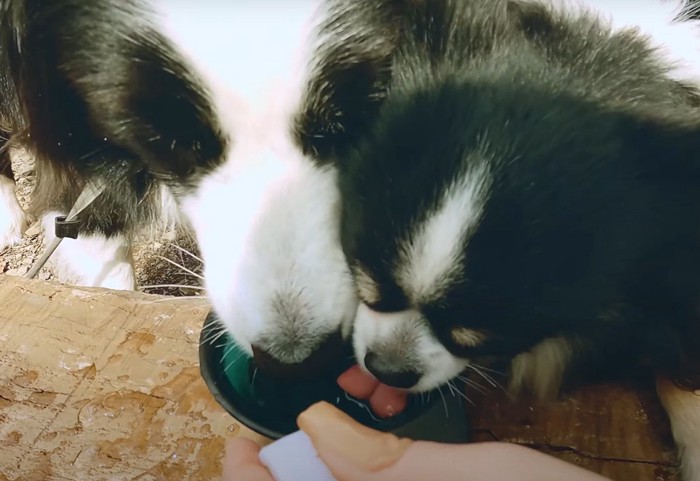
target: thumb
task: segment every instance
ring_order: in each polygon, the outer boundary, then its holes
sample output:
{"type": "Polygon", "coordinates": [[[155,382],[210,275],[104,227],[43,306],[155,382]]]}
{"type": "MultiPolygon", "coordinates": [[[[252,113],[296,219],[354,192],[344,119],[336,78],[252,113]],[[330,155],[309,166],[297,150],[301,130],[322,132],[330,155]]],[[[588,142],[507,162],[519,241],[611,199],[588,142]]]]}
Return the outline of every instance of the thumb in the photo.
{"type": "Polygon", "coordinates": [[[328,403],[321,402],[312,406],[302,413],[297,420],[298,425],[309,437],[321,460],[326,464],[337,481],[423,481],[433,479],[444,481],[495,481],[519,479],[523,481],[603,481],[608,479],[561,460],[525,447],[506,443],[446,444],[410,440],[374,430],[362,425],[328,403]]]}
{"type": "Polygon", "coordinates": [[[226,443],[224,458],[222,462],[223,468],[222,481],[274,481],[273,477],[261,462],[259,458],[260,446],[250,440],[240,437],[229,439],[226,443]]]}
{"type": "Polygon", "coordinates": [[[393,466],[413,443],[411,440],[371,429],[357,422],[349,416],[328,403],[321,402],[313,405],[299,415],[297,422],[299,426],[310,438],[321,459],[327,466],[338,481],[348,481],[389,480],[383,474],[387,468],[393,466]]]}

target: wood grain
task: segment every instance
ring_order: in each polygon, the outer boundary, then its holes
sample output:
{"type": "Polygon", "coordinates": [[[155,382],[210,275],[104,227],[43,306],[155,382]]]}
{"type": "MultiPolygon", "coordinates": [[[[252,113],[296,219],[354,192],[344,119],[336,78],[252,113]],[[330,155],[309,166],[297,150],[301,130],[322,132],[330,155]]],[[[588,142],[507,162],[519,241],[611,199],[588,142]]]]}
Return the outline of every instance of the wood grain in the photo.
{"type": "Polygon", "coordinates": [[[629,384],[594,385],[576,391],[555,402],[539,403],[512,400],[504,392],[492,391],[484,396],[475,397],[475,405],[470,408],[470,418],[475,441],[508,441],[531,447],[579,465],[617,481],[680,481],[675,453],[668,420],[657,398],[652,384],[641,382],[629,384]]]}
{"type": "Polygon", "coordinates": [[[256,440],[263,440],[238,424],[214,401],[199,374],[197,350],[200,330],[209,308],[202,300],[169,300],[144,294],[71,287],[0,275],[0,463],[0,481],[34,481],[67,480],[94,481],[217,480],[220,476],[220,458],[226,436],[244,435],[256,440]]]}
{"type": "MultiPolygon", "coordinates": [[[[265,440],[240,425],[215,402],[198,373],[198,343],[200,330],[209,308],[205,300],[177,300],[142,294],[73,287],[0,275],[0,481],[148,481],[163,480],[214,481],[220,479],[220,460],[225,438],[240,435],[261,441],[265,440]]],[[[475,439],[511,441],[530,446],[622,481],[679,481],[667,421],[650,386],[640,385],[591,386],[557,402],[544,404],[514,403],[497,390],[485,396],[472,396],[476,403],[470,413],[475,439]]]]}

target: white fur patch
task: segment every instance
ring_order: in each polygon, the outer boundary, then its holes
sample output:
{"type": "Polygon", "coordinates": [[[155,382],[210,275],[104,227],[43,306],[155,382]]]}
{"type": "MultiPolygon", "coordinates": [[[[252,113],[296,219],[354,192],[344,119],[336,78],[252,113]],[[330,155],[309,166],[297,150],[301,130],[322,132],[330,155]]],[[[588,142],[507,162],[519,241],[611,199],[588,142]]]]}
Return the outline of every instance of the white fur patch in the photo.
{"type": "Polygon", "coordinates": [[[4,176],[0,176],[0,251],[21,241],[23,235],[27,227],[25,214],[16,197],[15,185],[12,180],[4,176]]]}
{"type": "Polygon", "coordinates": [[[307,39],[316,25],[316,16],[321,0],[302,0],[271,2],[246,1],[224,2],[179,2],[168,0],[156,0],[155,5],[161,28],[203,76],[214,92],[221,116],[225,121],[241,115],[244,109],[253,114],[269,107],[274,99],[288,99],[288,92],[299,92],[303,74],[307,66],[307,39]],[[232,107],[240,112],[231,112],[232,107]]]}
{"type": "Polygon", "coordinates": [[[682,481],[700,481],[700,390],[692,391],[686,391],[676,386],[669,380],[659,377],[657,381],[657,391],[662,404],[668,415],[681,464],[682,481]]]}
{"type": "Polygon", "coordinates": [[[405,353],[404,358],[412,364],[405,366],[395,365],[396,371],[417,369],[422,375],[418,382],[411,390],[415,392],[431,391],[456,377],[470,365],[468,360],[452,356],[434,336],[421,314],[414,310],[407,310],[395,313],[379,313],[360,303],[354,323],[354,335],[353,339],[355,354],[360,365],[364,368],[364,356],[371,350],[381,357],[382,353],[380,346],[388,347],[393,350],[400,349],[405,353]],[[409,331],[411,336],[404,336],[400,333],[409,331]]]}
{"type": "Polygon", "coordinates": [[[537,399],[551,399],[557,396],[562,383],[563,375],[571,358],[572,352],[571,346],[565,338],[550,338],[539,343],[529,351],[521,353],[511,361],[510,390],[516,394],[528,389],[537,399]]]}
{"type": "Polygon", "coordinates": [[[403,242],[400,248],[400,257],[396,270],[396,278],[414,305],[440,298],[445,291],[460,275],[468,236],[478,224],[487,191],[488,179],[486,167],[481,165],[472,169],[445,190],[440,203],[434,212],[429,213],[428,218],[417,226],[403,242]]]}
{"type": "Polygon", "coordinates": [[[216,312],[240,346],[250,352],[251,344],[266,343],[262,347],[285,362],[299,362],[309,355],[323,337],[340,329],[348,335],[358,300],[340,245],[339,232],[339,196],[334,169],[317,166],[303,155],[292,137],[292,115],[298,107],[310,61],[309,33],[314,29],[318,0],[296,2],[230,2],[190,8],[177,2],[169,2],[169,28],[177,34],[173,37],[196,59],[211,83],[223,127],[233,141],[223,164],[205,177],[194,193],[182,199],[181,205],[196,235],[205,266],[204,274],[208,295],[216,312]],[[289,338],[300,339],[297,345],[289,347],[289,338]],[[218,17],[211,24],[201,16],[218,17]]]}
{"type": "MultiPolygon", "coordinates": [[[[335,170],[315,168],[290,146],[288,151],[253,150],[248,153],[258,160],[256,167],[236,168],[247,163],[244,152],[234,151],[231,161],[204,180],[196,195],[185,200],[183,204],[196,233],[205,265],[204,273],[207,291],[214,308],[241,346],[247,348],[264,336],[274,336],[275,330],[286,331],[285,315],[271,309],[276,301],[287,298],[290,304],[303,307],[305,318],[294,327],[304,332],[311,343],[343,326],[347,335],[356,307],[355,289],[340,246],[338,218],[339,197],[335,183],[335,170]]],[[[299,346],[302,358],[311,353],[299,346]]]]}
{"type": "MultiPolygon", "coordinates": [[[[122,236],[114,236],[108,239],[101,235],[82,235],[75,239],[65,238],[50,258],[50,262],[56,267],[60,281],[67,284],[90,287],[100,287],[117,290],[135,290],[135,278],[132,263],[132,255],[130,243],[122,236]]],[[[45,245],[49,245],[55,238],[54,227],[55,217],[62,214],[55,212],[45,214],[42,218],[42,224],[44,229],[45,245]]]]}

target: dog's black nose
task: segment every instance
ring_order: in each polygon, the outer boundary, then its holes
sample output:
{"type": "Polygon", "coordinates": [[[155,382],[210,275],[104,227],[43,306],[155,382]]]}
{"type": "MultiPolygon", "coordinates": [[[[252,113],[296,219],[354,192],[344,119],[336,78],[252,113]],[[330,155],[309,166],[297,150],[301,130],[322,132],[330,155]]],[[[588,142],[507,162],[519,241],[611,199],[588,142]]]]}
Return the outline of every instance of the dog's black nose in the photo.
{"type": "Polygon", "coordinates": [[[392,387],[406,389],[413,387],[420,380],[420,373],[410,370],[395,370],[382,361],[380,356],[373,352],[368,352],[365,356],[364,361],[366,368],[382,383],[392,387]]]}
{"type": "Polygon", "coordinates": [[[252,345],[253,359],[255,365],[259,368],[260,372],[266,375],[287,380],[300,380],[321,374],[336,365],[344,352],[343,347],[343,342],[341,334],[337,333],[329,336],[307,357],[300,362],[290,363],[285,362],[274,356],[260,346],[252,345]]]}

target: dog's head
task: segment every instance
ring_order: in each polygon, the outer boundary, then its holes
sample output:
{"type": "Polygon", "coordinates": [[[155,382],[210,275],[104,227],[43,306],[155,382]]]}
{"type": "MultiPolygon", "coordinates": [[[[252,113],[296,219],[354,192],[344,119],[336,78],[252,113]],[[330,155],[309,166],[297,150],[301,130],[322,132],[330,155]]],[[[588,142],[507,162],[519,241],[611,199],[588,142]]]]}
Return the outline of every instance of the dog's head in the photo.
{"type": "MultiPolygon", "coordinates": [[[[515,32],[509,43],[507,36],[494,38],[488,51],[469,52],[470,57],[448,56],[447,61],[425,62],[417,48],[407,48],[400,61],[411,68],[393,70],[395,77],[371,135],[353,152],[340,177],[343,197],[342,242],[361,300],[354,326],[354,345],[357,359],[384,383],[421,392],[446,383],[478,359],[497,357],[511,359],[530,350],[544,357],[540,369],[557,378],[579,346],[599,335],[624,332],[624,314],[611,315],[620,305],[643,296],[636,279],[651,266],[646,256],[666,248],[665,240],[694,235],[698,222],[687,222],[697,204],[688,179],[697,177],[693,148],[696,128],[676,128],[662,119],[666,108],[656,100],[659,91],[668,92],[665,103],[685,105],[673,82],[643,66],[637,71],[639,97],[632,101],[630,92],[587,73],[592,65],[561,69],[562,64],[542,56],[515,32]]],[[[627,54],[643,52],[644,43],[629,37],[627,54]]],[[[609,53],[602,49],[589,63],[603,61],[609,53]]]]}
{"type": "MultiPolygon", "coordinates": [[[[388,47],[386,35],[371,32],[375,19],[372,2],[346,2],[330,0],[311,16],[311,21],[299,31],[306,36],[291,62],[285,38],[267,38],[276,54],[272,59],[255,55],[257,63],[280,62],[280,82],[250,105],[236,100],[236,91],[213,94],[219,121],[229,140],[221,162],[202,173],[180,201],[194,229],[205,265],[204,274],[208,295],[220,320],[239,345],[257,358],[259,365],[288,375],[295,366],[297,371],[314,372],[307,360],[324,348],[340,355],[339,340],[347,340],[357,307],[356,291],[341,248],[339,233],[340,200],[335,159],[357,141],[381,96],[384,63],[388,47]]],[[[255,75],[255,64],[239,75],[255,75]]]]}

